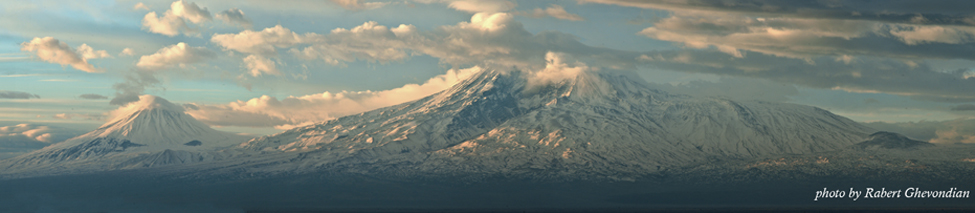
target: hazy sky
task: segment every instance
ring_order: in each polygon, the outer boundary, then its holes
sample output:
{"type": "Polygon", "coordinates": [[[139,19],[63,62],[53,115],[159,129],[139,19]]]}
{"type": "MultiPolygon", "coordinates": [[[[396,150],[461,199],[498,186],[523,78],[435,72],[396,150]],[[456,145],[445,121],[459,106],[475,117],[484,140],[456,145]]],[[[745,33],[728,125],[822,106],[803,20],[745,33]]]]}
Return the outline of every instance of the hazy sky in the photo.
{"type": "Polygon", "coordinates": [[[939,142],[975,142],[975,29],[975,4],[971,1],[693,1],[628,1],[624,0],[528,1],[445,0],[389,1],[323,0],[309,1],[4,1],[0,6],[0,142],[22,140],[49,144],[94,128],[106,121],[108,112],[142,94],[153,94],[183,105],[192,116],[221,130],[260,135],[413,100],[439,91],[481,69],[542,69],[548,52],[562,53],[569,60],[602,71],[633,70],[661,89],[695,95],[794,103],[820,107],[861,122],[874,122],[888,129],[919,132],[904,133],[916,138],[939,142]]]}

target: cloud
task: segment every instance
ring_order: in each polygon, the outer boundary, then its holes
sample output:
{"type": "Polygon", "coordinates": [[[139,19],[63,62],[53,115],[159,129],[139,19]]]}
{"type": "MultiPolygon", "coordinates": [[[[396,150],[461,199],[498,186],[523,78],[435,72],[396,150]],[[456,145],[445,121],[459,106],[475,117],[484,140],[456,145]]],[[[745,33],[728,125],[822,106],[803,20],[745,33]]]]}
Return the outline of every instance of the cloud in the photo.
{"type": "Polygon", "coordinates": [[[463,11],[473,13],[492,13],[503,12],[508,11],[515,8],[517,4],[513,2],[504,0],[456,0],[452,1],[444,1],[448,3],[448,7],[459,11],[463,11]]]}
{"type": "Polygon", "coordinates": [[[79,95],[79,98],[93,100],[103,99],[107,99],[109,97],[97,94],[87,93],[89,94],[85,94],[79,95]]]}
{"type": "Polygon", "coordinates": [[[256,31],[246,30],[236,34],[215,34],[211,37],[211,41],[228,50],[232,50],[244,53],[257,54],[267,56],[277,55],[276,47],[280,48],[289,47],[303,42],[317,36],[317,34],[311,33],[304,35],[300,35],[280,25],[276,25],[275,27],[267,28],[261,31],[256,31]]]}
{"type": "Polygon", "coordinates": [[[41,98],[38,95],[25,92],[14,91],[4,90],[0,90],[0,99],[24,99],[37,98],[41,98]]]}
{"type": "Polygon", "coordinates": [[[123,106],[129,103],[141,100],[138,96],[142,95],[146,88],[158,86],[161,82],[155,75],[154,70],[146,70],[136,70],[126,73],[123,82],[114,84],[112,88],[116,90],[115,97],[108,103],[112,105],[123,106]]]}
{"type": "Polygon", "coordinates": [[[79,132],[56,127],[44,126],[24,123],[12,126],[4,126],[0,127],[0,148],[31,148],[38,149],[50,144],[63,141],[80,134],[79,132]]]}
{"type": "Polygon", "coordinates": [[[191,35],[196,34],[198,30],[189,26],[187,22],[198,24],[212,20],[210,12],[205,8],[201,8],[194,3],[188,3],[181,0],[172,3],[170,9],[165,11],[161,17],[155,12],[150,12],[145,15],[142,23],[143,29],[147,29],[151,32],[169,36],[175,36],[182,32],[187,35],[191,35]]]}
{"type": "Polygon", "coordinates": [[[807,59],[825,55],[847,59],[852,56],[865,55],[897,58],[910,60],[931,58],[938,59],[969,59],[975,51],[975,13],[953,7],[971,7],[969,3],[962,1],[949,1],[920,8],[915,2],[903,1],[892,1],[883,5],[868,4],[861,2],[837,2],[833,1],[803,2],[746,0],[712,1],[641,1],[619,0],[585,0],[589,2],[654,9],[668,10],[672,12],[672,16],[660,20],[639,33],[653,39],[675,42],[687,47],[700,49],[713,48],[738,57],[743,57],[743,50],[758,52],[783,57],[807,59]]]}
{"type": "Polygon", "coordinates": [[[451,69],[445,74],[436,76],[421,84],[408,84],[398,88],[381,91],[344,91],[335,93],[327,92],[297,97],[291,96],[282,99],[278,99],[267,95],[245,101],[238,101],[226,104],[218,105],[190,104],[184,105],[188,113],[199,120],[210,125],[225,126],[269,127],[286,128],[316,123],[342,116],[354,114],[418,99],[441,91],[481,71],[480,66],[464,69],[451,69]]]}
{"type": "Polygon", "coordinates": [[[155,53],[150,55],[145,55],[140,58],[136,65],[138,68],[148,70],[155,70],[171,68],[175,66],[184,66],[188,64],[197,63],[216,57],[216,53],[204,47],[193,47],[181,42],[177,44],[162,48],[155,53]]]}
{"type": "Polygon", "coordinates": [[[387,27],[374,22],[366,22],[350,29],[337,28],[326,34],[309,33],[298,34],[280,25],[259,31],[246,30],[236,34],[215,34],[210,41],[228,50],[268,57],[276,56],[280,49],[288,49],[289,53],[306,60],[321,60],[332,65],[342,65],[347,62],[362,61],[385,63],[393,61],[405,60],[411,56],[424,54],[437,58],[443,63],[459,67],[466,67],[476,65],[509,69],[514,66],[535,69],[544,67],[544,56],[549,51],[566,53],[590,65],[611,67],[615,69],[634,68],[634,58],[640,55],[635,52],[622,51],[605,48],[592,47],[579,42],[576,36],[563,33],[548,31],[533,34],[527,30],[508,13],[477,13],[472,16],[469,22],[461,22],[455,25],[442,26],[430,31],[421,31],[412,25],[401,25],[394,27],[387,27]]]}
{"type": "Polygon", "coordinates": [[[952,111],[975,111],[975,105],[971,104],[961,104],[963,105],[958,105],[951,108],[952,111]]]}
{"type": "Polygon", "coordinates": [[[968,101],[975,101],[975,95],[969,91],[975,91],[975,78],[964,78],[962,70],[947,72],[935,70],[925,62],[911,64],[898,60],[873,57],[860,57],[856,63],[847,64],[829,57],[820,57],[809,59],[800,59],[782,58],[753,52],[746,57],[740,58],[723,53],[712,51],[685,50],[681,51],[660,51],[643,55],[637,59],[650,66],[663,69],[695,73],[702,73],[768,79],[776,82],[797,84],[814,88],[830,89],[861,93],[887,93],[928,100],[947,102],[968,101]]]}
{"type": "Polygon", "coordinates": [[[731,13],[757,16],[820,19],[839,19],[872,21],[889,23],[975,26],[975,19],[972,19],[971,2],[963,0],[957,0],[941,1],[936,4],[929,4],[919,5],[916,1],[904,0],[897,0],[887,1],[883,4],[876,4],[864,1],[817,1],[805,2],[783,1],[744,0],[708,1],[695,0],[683,1],[652,1],[630,0],[583,0],[579,3],[591,3],[610,4],[622,6],[683,12],[708,13],[731,13]]]}
{"type": "Polygon", "coordinates": [[[247,29],[251,28],[253,24],[251,20],[245,16],[244,12],[236,8],[232,8],[227,10],[217,13],[215,17],[222,20],[226,23],[236,25],[247,29]]]}
{"type": "Polygon", "coordinates": [[[637,53],[588,46],[579,42],[575,36],[563,33],[548,31],[533,34],[528,31],[508,13],[477,13],[472,16],[470,22],[461,22],[455,25],[442,26],[432,31],[420,31],[411,25],[400,25],[393,29],[370,21],[351,29],[335,29],[329,34],[321,36],[321,39],[310,42],[310,46],[305,48],[295,48],[290,51],[302,58],[310,59],[317,58],[332,64],[361,60],[379,62],[401,60],[415,54],[424,54],[437,58],[443,63],[449,64],[459,67],[477,65],[508,69],[512,66],[535,69],[544,67],[544,57],[548,51],[566,53],[588,64],[633,68],[633,58],[638,57],[637,53]]]}
{"type": "Polygon", "coordinates": [[[954,119],[956,120],[938,121],[904,122],[896,123],[874,122],[864,124],[875,129],[900,133],[912,138],[933,143],[975,143],[975,119],[954,119]]]}
{"type": "Polygon", "coordinates": [[[134,51],[130,48],[124,48],[118,55],[119,57],[126,56],[130,56],[134,55],[134,51]]]}
{"type": "Polygon", "coordinates": [[[257,55],[250,55],[243,59],[245,65],[248,70],[250,75],[254,77],[258,77],[262,75],[262,74],[281,75],[281,74],[277,69],[274,61],[264,57],[257,55]]]}
{"type": "Polygon", "coordinates": [[[675,42],[689,48],[704,49],[713,48],[740,58],[743,50],[758,52],[783,57],[806,59],[819,56],[847,57],[861,55],[867,55],[911,59],[925,58],[948,59],[969,59],[971,54],[975,54],[975,27],[949,26],[926,26],[907,24],[896,24],[857,20],[851,20],[753,17],[731,13],[678,13],[661,20],[638,33],[653,39],[675,42]]]}
{"type": "Polygon", "coordinates": [[[92,120],[99,121],[104,119],[106,115],[102,114],[89,114],[69,113],[61,113],[50,116],[53,118],[56,119],[66,120],[70,120],[76,118],[84,120],[92,120]]]}
{"type": "Polygon", "coordinates": [[[81,44],[77,49],[77,53],[81,55],[82,58],[87,59],[108,58],[113,57],[106,52],[108,51],[102,50],[95,50],[91,47],[86,44],[81,44]]]}
{"type": "Polygon", "coordinates": [[[292,53],[306,59],[321,59],[330,64],[336,65],[357,60],[362,60],[376,62],[386,62],[405,59],[409,54],[404,50],[414,48],[410,45],[418,44],[423,38],[415,39],[416,28],[411,25],[402,25],[391,29],[385,26],[379,25],[375,22],[370,21],[350,29],[338,28],[333,30],[326,36],[316,41],[311,42],[311,46],[299,50],[293,48],[292,53]]]}
{"type": "Polygon", "coordinates": [[[138,3],[133,6],[133,10],[150,10],[144,3],[140,2],[138,3]]]}
{"type": "Polygon", "coordinates": [[[567,12],[563,7],[558,5],[553,4],[549,7],[544,9],[540,8],[536,8],[531,12],[521,12],[517,14],[519,14],[528,16],[536,18],[540,18],[548,16],[559,19],[574,21],[581,21],[586,20],[578,15],[567,12]]]}
{"type": "Polygon", "coordinates": [[[107,53],[103,50],[96,51],[87,45],[83,43],[77,51],[69,46],[65,43],[51,37],[43,37],[45,38],[34,37],[31,41],[22,43],[21,51],[28,51],[32,53],[37,57],[44,61],[64,65],[69,65],[76,69],[87,72],[101,72],[101,70],[97,69],[92,65],[88,63],[87,59],[94,58],[108,57],[107,53]]]}
{"type": "Polygon", "coordinates": [[[574,60],[564,53],[552,52],[548,52],[545,56],[546,65],[542,70],[533,71],[528,80],[528,87],[530,88],[557,82],[561,82],[567,80],[574,79],[581,74],[591,70],[586,64],[576,61],[575,60],[571,67],[568,63],[574,60]]]}
{"type": "Polygon", "coordinates": [[[360,0],[329,0],[332,2],[346,9],[346,10],[357,11],[368,10],[380,8],[390,3],[388,2],[364,2],[360,0]]]}
{"type": "Polygon", "coordinates": [[[0,126],[0,159],[8,158],[12,157],[42,148],[51,144],[63,141],[81,134],[84,132],[51,126],[43,126],[25,123],[11,126],[0,126]]]}

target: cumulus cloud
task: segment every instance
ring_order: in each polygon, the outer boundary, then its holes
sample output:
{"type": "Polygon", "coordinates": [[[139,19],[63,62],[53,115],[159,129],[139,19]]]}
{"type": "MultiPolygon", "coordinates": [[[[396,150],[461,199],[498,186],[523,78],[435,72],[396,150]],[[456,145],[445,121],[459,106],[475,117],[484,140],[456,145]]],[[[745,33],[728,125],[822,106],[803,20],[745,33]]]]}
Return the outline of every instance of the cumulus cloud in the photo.
{"type": "Polygon", "coordinates": [[[326,37],[314,42],[310,46],[300,50],[295,49],[291,52],[302,58],[309,59],[320,59],[334,65],[357,60],[363,60],[375,62],[386,62],[403,59],[408,56],[406,51],[423,39],[411,40],[415,38],[416,28],[411,25],[402,25],[391,29],[371,21],[350,29],[338,28],[333,30],[326,37]]]}
{"type": "Polygon", "coordinates": [[[31,93],[16,91],[0,90],[0,99],[25,99],[36,98],[40,98],[40,96],[31,93]]]}
{"type": "Polygon", "coordinates": [[[0,159],[12,157],[38,149],[42,148],[48,145],[66,140],[70,138],[81,134],[81,132],[67,129],[49,126],[41,126],[27,123],[10,126],[4,126],[0,127],[0,159]]]}
{"type": "Polygon", "coordinates": [[[88,63],[87,59],[97,58],[110,57],[104,50],[95,50],[84,43],[76,50],[70,47],[65,43],[51,37],[34,37],[31,41],[22,43],[21,51],[28,51],[32,53],[37,57],[44,61],[64,65],[69,65],[76,69],[87,72],[101,72],[101,70],[97,69],[92,65],[88,63]]]}
{"type": "Polygon", "coordinates": [[[95,50],[91,47],[86,44],[81,44],[77,49],[77,53],[81,55],[82,58],[87,59],[108,58],[112,56],[106,52],[108,51],[102,50],[95,50]]]}
{"type": "Polygon", "coordinates": [[[181,42],[177,44],[162,48],[153,54],[140,57],[140,58],[136,65],[139,68],[147,70],[155,70],[171,68],[177,66],[186,66],[187,64],[198,63],[216,57],[216,53],[204,47],[193,47],[186,44],[186,43],[181,42]]]}
{"type": "Polygon", "coordinates": [[[140,2],[138,3],[133,6],[133,10],[149,10],[149,9],[144,3],[140,2]]]}
{"type": "Polygon", "coordinates": [[[368,10],[380,8],[390,3],[388,2],[366,2],[359,0],[329,0],[332,2],[348,10],[355,11],[368,10]]]}
{"type": "Polygon", "coordinates": [[[441,91],[481,71],[482,67],[473,67],[466,69],[451,69],[445,74],[436,76],[421,84],[408,84],[398,88],[381,91],[344,91],[335,93],[327,92],[297,97],[291,96],[281,99],[265,95],[245,101],[238,101],[222,105],[184,104],[188,114],[201,121],[210,125],[225,126],[274,127],[287,129],[292,127],[320,122],[342,116],[354,114],[418,99],[441,91]]]}
{"type": "Polygon", "coordinates": [[[455,0],[451,1],[443,1],[448,3],[448,7],[454,9],[467,12],[474,13],[492,13],[503,12],[508,11],[515,8],[517,4],[513,2],[504,0],[455,0]]]}
{"type": "Polygon", "coordinates": [[[268,56],[277,54],[276,48],[283,48],[305,42],[310,39],[318,35],[311,32],[305,35],[300,35],[280,25],[259,31],[246,30],[235,34],[215,34],[211,37],[211,41],[226,49],[244,53],[257,54],[268,56]]]}
{"type": "Polygon", "coordinates": [[[247,29],[251,28],[253,24],[251,20],[245,16],[244,12],[236,8],[232,8],[227,10],[217,13],[215,17],[222,20],[226,23],[236,25],[247,29]]]}
{"type": "Polygon", "coordinates": [[[171,37],[178,35],[181,31],[185,34],[190,35],[196,34],[198,30],[188,25],[187,22],[198,24],[212,20],[210,12],[205,8],[201,8],[194,3],[189,3],[181,0],[172,3],[169,10],[165,11],[160,17],[156,12],[150,12],[145,15],[143,19],[142,26],[150,32],[166,35],[171,37]]]}
{"type": "Polygon", "coordinates": [[[528,87],[533,87],[573,79],[585,72],[589,72],[590,68],[582,62],[574,61],[564,53],[552,52],[548,52],[545,56],[546,65],[543,69],[532,72],[531,76],[528,79],[528,87]],[[572,62],[572,66],[568,65],[572,62]]]}
{"type": "Polygon", "coordinates": [[[326,34],[309,33],[297,34],[282,26],[277,26],[259,31],[246,30],[236,34],[215,34],[210,40],[227,50],[270,57],[277,55],[279,49],[288,49],[289,53],[306,60],[321,60],[329,64],[338,65],[359,60],[382,63],[407,59],[411,56],[423,54],[437,58],[443,63],[461,67],[477,65],[504,68],[519,67],[536,69],[544,67],[544,55],[549,51],[566,53],[590,65],[612,67],[617,69],[634,68],[634,60],[639,54],[635,52],[622,51],[605,48],[593,47],[580,43],[574,35],[549,31],[533,34],[527,30],[508,13],[477,13],[472,16],[469,22],[461,22],[455,25],[442,26],[430,31],[421,31],[412,25],[401,25],[394,27],[383,26],[375,22],[366,22],[351,29],[337,28],[326,34]]]}
{"type": "Polygon", "coordinates": [[[134,51],[130,48],[124,48],[118,55],[119,57],[126,56],[132,56],[134,55],[134,51]]]}
{"type": "Polygon", "coordinates": [[[895,123],[877,122],[865,123],[866,125],[879,130],[897,132],[918,140],[927,141],[933,143],[975,143],[975,119],[955,119],[957,120],[939,121],[903,122],[895,123]]]}
{"type": "Polygon", "coordinates": [[[248,70],[250,75],[254,77],[258,77],[263,74],[280,75],[282,74],[277,70],[275,62],[269,59],[262,56],[256,55],[251,55],[243,59],[245,65],[248,70]]]}
{"type": "Polygon", "coordinates": [[[550,7],[542,9],[543,8],[537,8],[530,12],[521,12],[517,14],[519,14],[528,16],[536,18],[540,18],[548,16],[559,19],[574,21],[581,21],[586,20],[578,15],[567,12],[563,7],[558,5],[552,4],[550,7]]]}
{"type": "Polygon", "coordinates": [[[106,99],[109,97],[97,94],[87,93],[88,94],[83,94],[79,95],[79,98],[93,100],[106,99]]]}
{"type": "Polygon", "coordinates": [[[109,103],[113,105],[123,106],[131,102],[138,101],[140,96],[146,89],[160,85],[161,81],[156,76],[159,70],[174,68],[174,67],[187,68],[190,64],[199,63],[216,57],[216,53],[204,47],[193,47],[181,42],[180,43],[162,48],[153,54],[141,56],[139,60],[136,64],[137,69],[129,72],[124,76],[124,81],[113,85],[116,92],[115,96],[109,103]]]}

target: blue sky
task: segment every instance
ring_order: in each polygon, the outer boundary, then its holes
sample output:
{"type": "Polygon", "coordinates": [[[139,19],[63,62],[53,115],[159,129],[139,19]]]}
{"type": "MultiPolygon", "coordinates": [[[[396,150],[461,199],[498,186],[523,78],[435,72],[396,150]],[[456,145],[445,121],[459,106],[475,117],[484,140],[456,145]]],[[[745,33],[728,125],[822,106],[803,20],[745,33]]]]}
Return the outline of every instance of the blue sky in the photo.
{"type": "MultiPolygon", "coordinates": [[[[437,92],[479,69],[541,69],[547,52],[559,52],[580,63],[606,71],[620,70],[635,71],[655,86],[677,93],[802,104],[820,107],[861,122],[872,122],[887,129],[916,128],[922,122],[927,133],[912,136],[925,140],[975,142],[975,53],[975,12],[957,8],[973,8],[969,1],[945,1],[919,7],[917,1],[893,1],[880,6],[857,1],[816,2],[810,3],[744,0],[721,4],[707,1],[655,2],[616,0],[549,1],[431,0],[405,1],[125,1],[70,2],[56,1],[8,1],[0,6],[0,126],[52,126],[46,131],[67,136],[92,129],[105,122],[107,113],[139,94],[153,94],[186,106],[188,114],[220,130],[262,135],[407,101],[437,92]]],[[[24,135],[27,127],[7,135],[24,135]]]]}

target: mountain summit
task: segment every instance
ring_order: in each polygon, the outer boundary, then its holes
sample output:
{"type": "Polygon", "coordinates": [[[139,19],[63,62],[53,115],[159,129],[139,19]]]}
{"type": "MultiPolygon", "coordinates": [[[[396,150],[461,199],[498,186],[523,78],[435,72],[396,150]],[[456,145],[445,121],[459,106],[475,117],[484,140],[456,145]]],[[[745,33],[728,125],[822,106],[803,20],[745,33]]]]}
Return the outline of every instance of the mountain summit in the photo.
{"type": "Polygon", "coordinates": [[[840,149],[861,141],[873,130],[819,108],[792,104],[701,98],[667,93],[653,89],[633,73],[584,71],[552,78],[538,72],[504,71],[484,71],[444,91],[418,100],[258,138],[244,143],[239,147],[266,152],[295,153],[293,159],[237,166],[263,171],[276,170],[283,172],[343,171],[401,175],[466,175],[470,174],[591,177],[633,177],[715,159],[735,159],[782,154],[800,154],[840,149]]]}
{"type": "Polygon", "coordinates": [[[157,96],[143,95],[138,100],[111,112],[113,119],[95,130],[87,133],[24,155],[5,160],[9,165],[9,171],[15,168],[34,169],[39,166],[78,163],[102,168],[115,168],[129,166],[146,166],[202,160],[209,157],[204,152],[232,146],[245,141],[248,137],[215,130],[184,112],[183,108],[157,96]],[[91,163],[98,160],[103,163],[91,163]]]}

